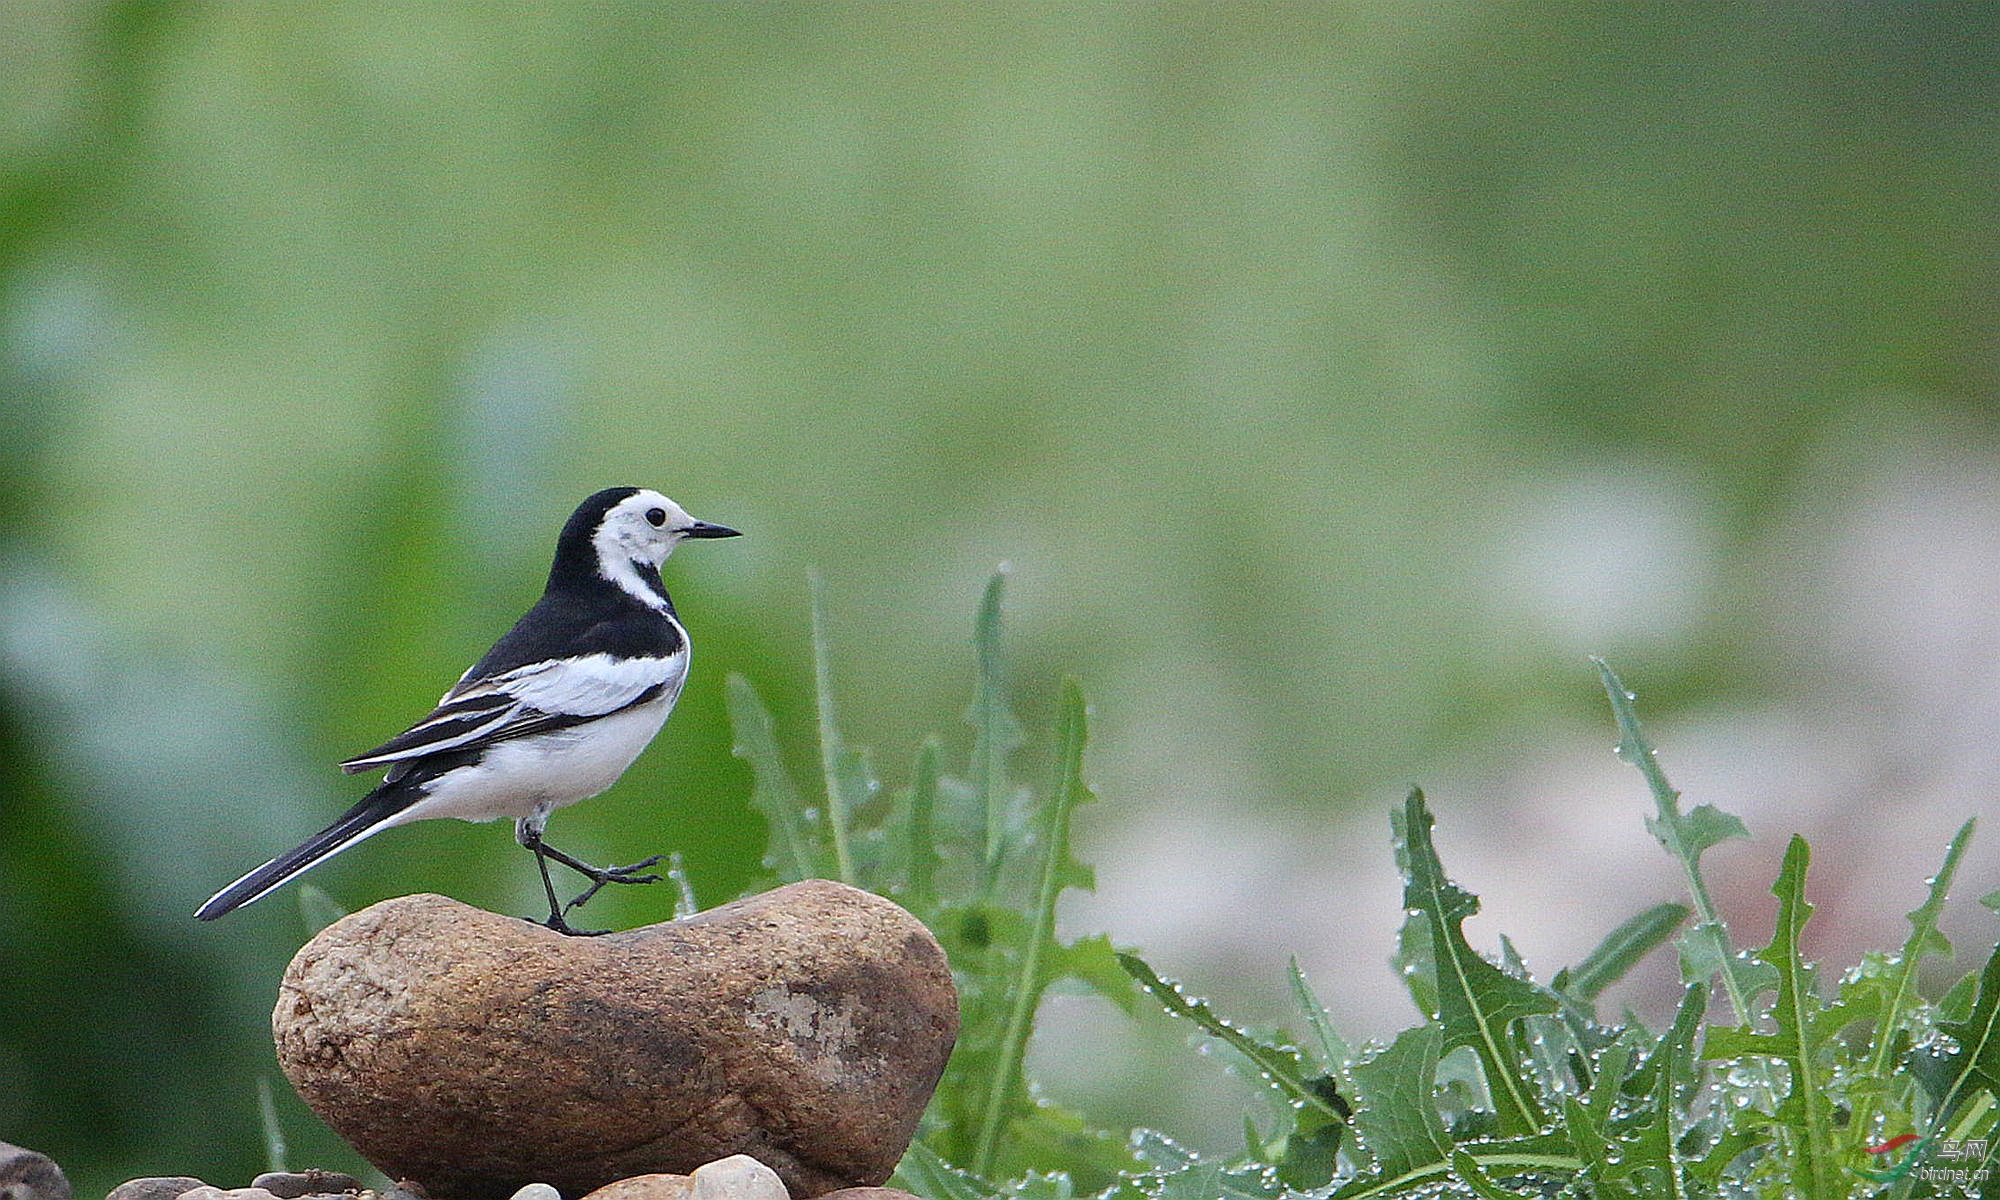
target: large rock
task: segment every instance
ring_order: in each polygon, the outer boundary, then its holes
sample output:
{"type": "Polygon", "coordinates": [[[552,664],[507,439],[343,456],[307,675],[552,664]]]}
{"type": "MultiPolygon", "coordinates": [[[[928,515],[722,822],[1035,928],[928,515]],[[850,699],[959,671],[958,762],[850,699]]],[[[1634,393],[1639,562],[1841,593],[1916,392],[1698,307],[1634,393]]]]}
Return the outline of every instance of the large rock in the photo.
{"type": "Polygon", "coordinates": [[[415,1179],[437,1200],[497,1200],[536,1180],[576,1197],[613,1181],[650,1173],[686,1174],[713,1160],[746,1153],[775,1169],[795,1197],[883,1182],[901,1157],[956,1038],[956,998],[942,950],[919,922],[888,900],[836,883],[807,880],[681,920],[599,937],[570,937],[430,894],[385,901],[327,927],[298,953],[285,974],[273,1020],[279,1061],[300,1095],[329,1124],[390,1177],[415,1179]]]}

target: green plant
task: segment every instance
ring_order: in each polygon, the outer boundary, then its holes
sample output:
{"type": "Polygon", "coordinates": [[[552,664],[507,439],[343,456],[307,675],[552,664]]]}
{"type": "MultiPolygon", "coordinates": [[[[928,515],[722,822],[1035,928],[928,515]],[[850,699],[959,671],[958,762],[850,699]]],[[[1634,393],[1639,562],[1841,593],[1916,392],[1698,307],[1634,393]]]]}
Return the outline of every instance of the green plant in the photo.
{"type": "MultiPolygon", "coordinates": [[[[1412,793],[1394,824],[1409,916],[1398,945],[1406,981],[1428,1021],[1351,1062],[1339,1051],[1307,1055],[1279,1039],[1256,1039],[1252,1058],[1274,1090],[1293,1098],[1317,1070],[1353,1099],[1338,1175],[1313,1192],[1336,1200],[1417,1195],[1605,1197],[1620,1200],[1720,1196],[1844,1200],[1856,1196],[1976,1196],[1994,1166],[1995,1101],[2000,1085],[2000,951],[1932,1006],[1914,988],[1921,959],[1951,951],[1935,924],[1974,824],[1957,831],[1900,953],[1870,956],[1824,998],[1798,938],[1813,909],[1805,897],[1810,849],[1794,837],[1773,889],[1781,904],[1773,939],[1752,957],[1737,949],[1709,899],[1699,858],[1710,845],[1745,832],[1738,820],[1706,805],[1683,813],[1620,681],[1598,664],[1621,732],[1620,755],[1644,773],[1658,810],[1647,826],[1684,868],[1696,921],[1678,940],[1686,992],[1672,1026],[1656,1035],[1632,1020],[1601,1025],[1593,1008],[1597,993],[1684,921],[1688,909],[1658,906],[1621,925],[1582,963],[1537,984],[1506,946],[1498,964],[1472,950],[1459,928],[1478,900],[1449,881],[1429,836],[1433,818],[1420,791],[1412,793]],[[1730,1022],[1708,1022],[1710,987],[1719,980],[1730,1022]]],[[[1253,1140],[1247,1158],[1214,1164],[1187,1154],[1156,1160],[1153,1174],[1131,1181],[1138,1193],[1159,1197],[1226,1194],[1275,1198],[1303,1191],[1284,1175],[1290,1140],[1253,1140]]],[[[1168,1008],[1220,1037],[1216,1017],[1135,959],[1126,961],[1136,980],[1168,1008]]],[[[1318,1031],[1328,1018],[1299,980],[1293,989],[1308,1025],[1318,1031]]]]}
{"type": "Polygon", "coordinates": [[[1826,995],[1801,951],[1810,850],[1793,838],[1773,889],[1781,907],[1772,940],[1752,955],[1738,948],[1710,898],[1700,859],[1718,841],[1747,835],[1741,821],[1706,804],[1684,812],[1637,720],[1633,697],[1606,664],[1597,663],[1620,732],[1619,755],[1642,772],[1656,806],[1646,826],[1680,864],[1692,905],[1658,904],[1619,924],[1585,960],[1538,983],[1503,939],[1498,961],[1476,951],[1461,928],[1479,899],[1450,880],[1430,835],[1435,818],[1419,790],[1391,818],[1407,913],[1395,959],[1425,1022],[1357,1055],[1342,1038],[1295,962],[1286,984],[1310,1037],[1251,1033],[1099,936],[1065,944],[1053,935],[1055,898],[1091,876],[1069,853],[1069,818],[1091,796],[1082,775],[1086,709],[1074,682],[1064,687],[1051,782],[1040,792],[1019,785],[1010,770],[1024,736],[1005,699],[997,575],[978,609],[971,743],[962,774],[946,773],[938,739],[919,749],[907,788],[884,793],[865,755],[842,743],[834,716],[822,606],[814,585],[813,616],[823,803],[808,803],[781,764],[769,716],[746,680],[729,681],[738,752],[755,771],[755,803],[772,824],[768,865],[782,880],[825,874],[896,897],[932,927],[948,950],[962,995],[962,1039],[898,1180],[934,1200],[1063,1200],[1094,1193],[1108,1200],[1354,1200],[1408,1196],[1565,1197],[1639,1200],[1753,1196],[1803,1200],[1974,1196],[1994,1165],[2000,1091],[2000,950],[1933,1004],[1915,988],[1921,962],[1951,953],[1936,924],[1975,823],[1959,829],[1898,953],[1869,955],[1826,995]],[[1282,1123],[1268,1131],[1246,1117],[1244,1153],[1212,1157],[1145,1129],[1119,1140],[1038,1099],[1021,1072],[1036,1009],[1048,987],[1067,977],[1130,1009],[1137,987],[1251,1066],[1277,1104],[1282,1123]],[[1686,990],[1668,1029],[1599,1020],[1599,994],[1675,933],[1686,990]]]}
{"type": "MultiPolygon", "coordinates": [[[[967,717],[972,736],[963,772],[947,773],[941,740],[931,738],[917,752],[908,787],[885,791],[865,753],[844,743],[835,717],[823,604],[814,579],[812,609],[821,797],[809,802],[782,763],[770,715],[747,679],[732,675],[727,687],[736,751],[754,772],[752,801],[772,829],[765,864],[781,882],[817,876],[833,878],[895,898],[931,928],[947,951],[960,995],[961,1035],[919,1135],[943,1173],[949,1161],[980,1177],[1013,1178],[1034,1170],[1057,1170],[1092,1187],[1106,1186],[1138,1164],[1121,1138],[1088,1129],[1080,1118],[1035,1096],[1022,1073],[1035,1014],[1046,991],[1063,979],[1077,981],[1129,1010],[1137,1000],[1106,937],[1061,941],[1054,931],[1056,899],[1067,888],[1092,886],[1092,872],[1069,853],[1069,828],[1075,808],[1093,798],[1082,777],[1088,711],[1075,682],[1063,686],[1051,779],[1039,790],[1016,780],[1012,764],[1025,739],[1006,699],[999,614],[1005,578],[996,573],[985,590],[974,626],[975,685],[967,717]]],[[[923,1172],[925,1148],[905,1172],[923,1172]]]]}

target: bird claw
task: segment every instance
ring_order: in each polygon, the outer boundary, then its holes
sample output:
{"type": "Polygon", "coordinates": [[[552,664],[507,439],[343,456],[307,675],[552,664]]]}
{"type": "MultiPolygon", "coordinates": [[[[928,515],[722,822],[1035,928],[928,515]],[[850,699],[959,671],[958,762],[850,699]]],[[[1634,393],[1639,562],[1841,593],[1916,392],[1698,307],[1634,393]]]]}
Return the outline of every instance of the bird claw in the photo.
{"type": "MultiPolygon", "coordinates": [[[[583,873],[594,881],[588,888],[566,904],[563,909],[565,913],[581,906],[591,899],[609,883],[640,885],[658,882],[664,877],[654,873],[637,874],[661,861],[662,856],[654,855],[635,863],[620,867],[596,868],[583,873]]],[[[552,914],[552,920],[560,921],[560,916],[552,914]]]]}
{"type": "Polygon", "coordinates": [[[533,922],[544,926],[561,935],[577,937],[595,937],[607,935],[611,930],[585,930],[572,927],[558,914],[553,914],[545,920],[537,920],[533,922]]]}

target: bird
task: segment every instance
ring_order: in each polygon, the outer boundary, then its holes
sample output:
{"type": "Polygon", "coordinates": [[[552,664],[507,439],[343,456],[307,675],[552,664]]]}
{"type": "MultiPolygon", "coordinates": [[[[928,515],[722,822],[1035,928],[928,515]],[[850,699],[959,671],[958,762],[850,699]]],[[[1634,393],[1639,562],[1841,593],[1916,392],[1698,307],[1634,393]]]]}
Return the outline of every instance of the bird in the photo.
{"type": "Polygon", "coordinates": [[[689,669],[689,639],[659,572],[662,562],[685,540],[736,537],[736,529],[693,519],[681,506],[655,490],[620,486],[596,492],[576,507],[558,538],[543,595],[442,697],[433,711],[390,740],[338,764],[348,774],[386,767],[385,780],[324,829],[228,884],[195,911],[196,919],[211,921],[266,895],[293,877],[383,830],[425,819],[451,817],[475,822],[513,817],[519,844],[534,854],[551,912],[544,924],[559,933],[582,936],[603,931],[573,929],[563,915],[591,899],[604,885],[654,883],[661,877],[644,873],[660,856],[622,867],[595,867],[546,843],[543,832],[553,811],[601,793],[615,783],[664,725],[682,690],[689,669]],[[591,886],[566,905],[560,901],[548,867],[551,860],[588,878],[591,886]]]}

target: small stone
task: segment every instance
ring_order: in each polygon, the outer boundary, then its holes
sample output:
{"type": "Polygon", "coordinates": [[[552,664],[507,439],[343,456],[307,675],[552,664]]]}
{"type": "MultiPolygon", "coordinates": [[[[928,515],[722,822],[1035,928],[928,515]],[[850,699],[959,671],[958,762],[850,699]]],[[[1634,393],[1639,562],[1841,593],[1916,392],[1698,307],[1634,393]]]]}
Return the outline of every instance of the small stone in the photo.
{"type": "Polygon", "coordinates": [[[71,1200],[70,1184],[61,1169],[45,1155],[0,1141],[0,1196],[12,1197],[18,1200],[71,1200]]]}
{"type": "Polygon", "coordinates": [[[257,1176],[251,1183],[252,1188],[263,1188],[282,1200],[301,1200],[305,1197],[334,1194],[357,1194],[363,1189],[360,1181],[347,1174],[316,1169],[308,1169],[301,1172],[268,1172],[257,1176]]]}
{"type": "Polygon", "coordinates": [[[207,1186],[202,1180],[191,1177],[142,1177],[120,1184],[109,1193],[106,1200],[176,1200],[187,1192],[207,1186]]]}
{"type": "Polygon", "coordinates": [[[825,1193],[812,1200],[921,1200],[912,1194],[899,1189],[884,1187],[859,1187],[841,1189],[833,1192],[825,1193]]]}
{"type": "Polygon", "coordinates": [[[536,1182],[524,1185],[513,1193],[509,1200],[563,1200],[560,1193],[554,1186],[544,1183],[536,1182]]]}
{"type": "Polygon", "coordinates": [[[582,1200],[689,1200],[693,1189],[693,1181],[690,1176],[670,1173],[653,1173],[631,1177],[608,1184],[586,1195],[582,1200]]]}
{"type": "Polygon", "coordinates": [[[693,1184],[691,1200],[791,1200],[790,1194],[776,1172],[752,1156],[739,1154],[705,1164],[691,1172],[693,1184]]]}
{"type": "Polygon", "coordinates": [[[259,1187],[251,1187],[228,1189],[205,1185],[182,1193],[180,1200],[279,1200],[271,1192],[259,1187]]]}
{"type": "Polygon", "coordinates": [[[958,1004],[942,949],[920,922],[890,901],[835,882],[811,879],[679,920],[600,937],[564,937],[536,924],[426,894],[385,901],[330,925],[301,949],[285,973],[272,1023],[280,1064],[299,1093],[325,1122],[390,1177],[415,1177],[437,1200],[503,1200],[528,1182],[545,1182],[572,1197],[646,1173],[681,1173],[735,1154],[753,1154],[799,1197],[886,1181],[903,1154],[955,1041],[958,1004]]]}

